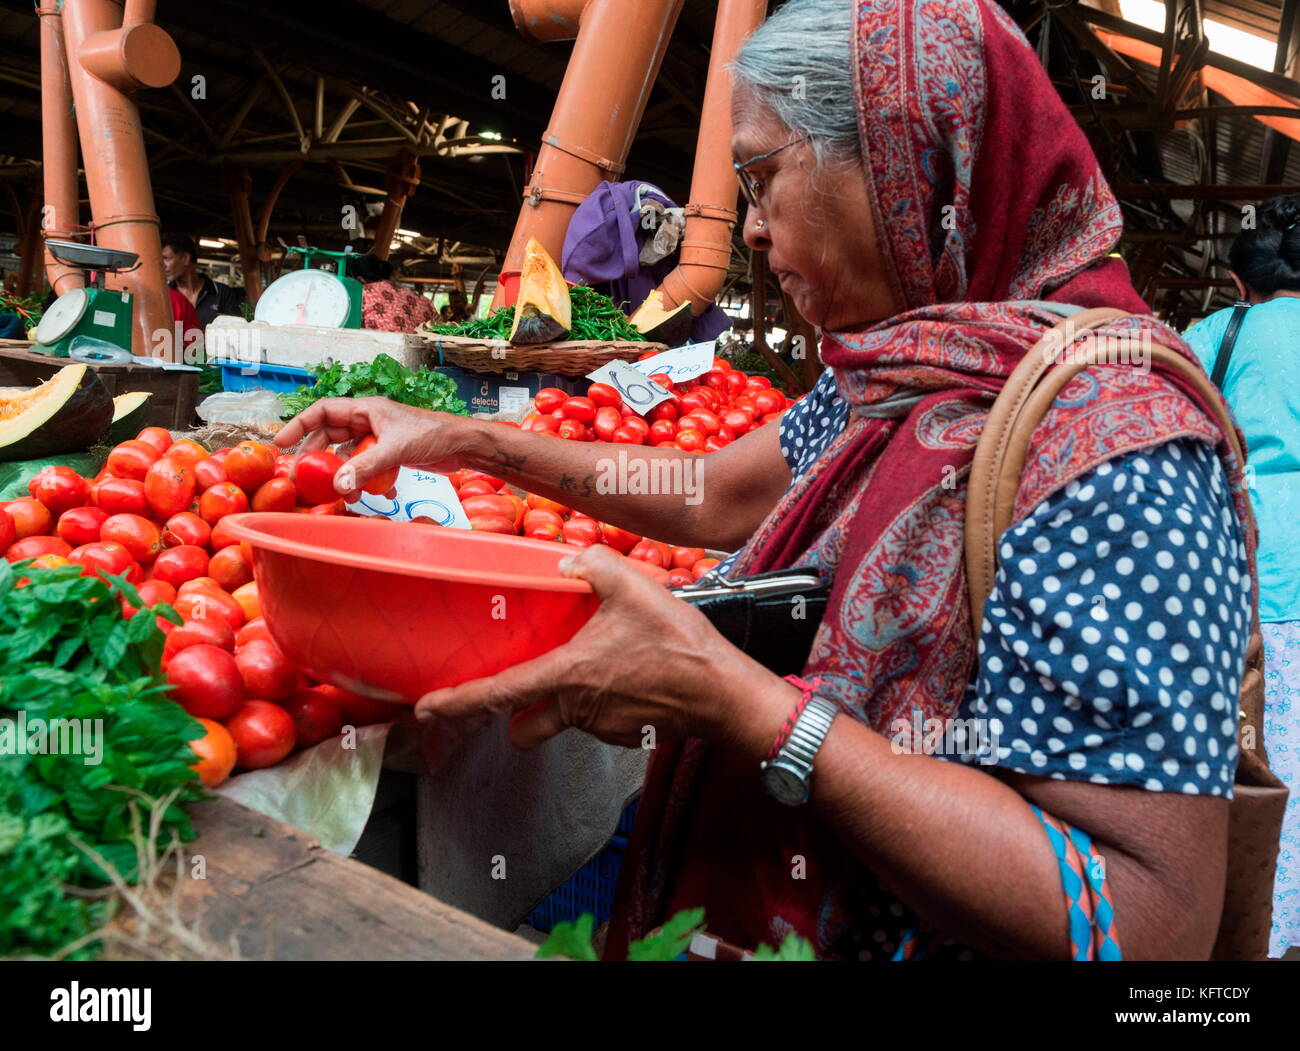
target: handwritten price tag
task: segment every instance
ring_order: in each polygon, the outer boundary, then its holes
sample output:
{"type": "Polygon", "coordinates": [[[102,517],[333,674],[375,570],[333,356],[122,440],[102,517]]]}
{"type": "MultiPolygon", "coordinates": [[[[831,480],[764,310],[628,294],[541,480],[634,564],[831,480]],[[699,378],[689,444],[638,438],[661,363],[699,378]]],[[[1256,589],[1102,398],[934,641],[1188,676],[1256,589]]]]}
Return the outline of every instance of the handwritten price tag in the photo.
{"type": "Polygon", "coordinates": [[[404,466],[400,468],[393,497],[362,493],[358,501],[347,505],[348,509],[362,515],[384,517],[403,523],[422,516],[446,527],[469,529],[470,525],[454,488],[445,476],[431,472],[404,466]]]}
{"type": "Polygon", "coordinates": [[[643,361],[636,362],[632,367],[648,376],[660,373],[667,374],[675,384],[698,378],[712,369],[716,346],[716,341],[709,341],[668,350],[643,361]]]}
{"type": "Polygon", "coordinates": [[[648,378],[650,374],[641,371],[624,362],[616,360],[608,363],[592,373],[587,378],[610,385],[618,391],[626,405],[642,416],[656,405],[671,398],[670,393],[648,378]]]}

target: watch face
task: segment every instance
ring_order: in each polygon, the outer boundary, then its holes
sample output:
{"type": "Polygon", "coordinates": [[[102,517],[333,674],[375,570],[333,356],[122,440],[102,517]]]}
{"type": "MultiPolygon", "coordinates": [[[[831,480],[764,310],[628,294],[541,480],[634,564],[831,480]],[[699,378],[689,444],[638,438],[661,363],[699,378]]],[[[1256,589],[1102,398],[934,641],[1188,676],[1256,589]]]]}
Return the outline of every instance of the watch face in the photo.
{"type": "Polygon", "coordinates": [[[780,764],[780,760],[764,764],[762,773],[765,788],[772,797],[785,805],[794,806],[806,802],[808,795],[806,781],[793,771],[780,764]]]}

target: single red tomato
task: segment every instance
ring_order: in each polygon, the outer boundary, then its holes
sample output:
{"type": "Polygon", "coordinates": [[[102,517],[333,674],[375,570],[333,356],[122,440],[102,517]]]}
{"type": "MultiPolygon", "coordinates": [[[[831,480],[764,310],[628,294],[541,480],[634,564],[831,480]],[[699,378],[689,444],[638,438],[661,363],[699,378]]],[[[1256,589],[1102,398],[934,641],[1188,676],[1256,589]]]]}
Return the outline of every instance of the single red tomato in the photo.
{"type": "Polygon", "coordinates": [[[660,419],[651,424],[648,436],[649,443],[657,445],[662,442],[673,442],[676,432],[675,421],[660,419]]]}
{"type": "Polygon", "coordinates": [[[727,387],[727,393],[732,397],[744,391],[746,379],[744,373],[733,370],[726,373],[727,387]]]}
{"type": "Polygon", "coordinates": [[[56,529],[56,534],[74,547],[95,542],[100,539],[100,533],[103,523],[110,517],[108,512],[101,508],[92,506],[81,506],[63,512],[59,517],[56,529]]]}
{"type": "Polygon", "coordinates": [[[680,416],[681,411],[676,401],[668,400],[656,405],[646,413],[645,419],[652,423],[663,421],[673,422],[680,416]]]}
{"type": "Polygon", "coordinates": [[[192,716],[221,720],[230,717],[239,709],[244,700],[244,687],[235,658],[225,650],[206,643],[197,643],[174,653],[167,666],[165,676],[174,697],[192,716]]]}
{"type": "Polygon", "coordinates": [[[596,381],[590,385],[586,396],[598,407],[608,407],[619,408],[622,404],[622,399],[617,389],[610,385],[596,381]]]}
{"type": "MultiPolygon", "coordinates": [[[[395,487],[400,469],[400,465],[392,467],[369,478],[362,486],[363,491],[375,495],[384,496],[395,487]]],[[[371,434],[365,436],[357,445],[353,454],[354,457],[368,450],[378,442],[375,436],[371,434]]]]}
{"type": "Polygon", "coordinates": [[[495,493],[493,494],[468,496],[463,498],[461,504],[468,518],[497,515],[514,521],[523,517],[519,512],[519,506],[514,497],[503,494],[495,493]]]}
{"type": "Polygon", "coordinates": [[[156,558],[153,568],[154,577],[177,588],[188,581],[207,575],[209,558],[205,548],[193,545],[182,545],[165,549],[156,558]]]}
{"type": "Polygon", "coordinates": [[[578,543],[589,545],[604,542],[600,524],[589,518],[571,518],[562,526],[561,533],[566,543],[578,543]]]}
{"type": "Polygon", "coordinates": [[[230,480],[222,464],[213,456],[208,456],[193,467],[193,473],[197,487],[200,491],[204,491],[213,486],[230,480]]]}
{"type": "Polygon", "coordinates": [[[300,749],[312,746],[337,735],[341,731],[343,720],[339,702],[323,689],[299,689],[284,702],[284,707],[294,722],[296,729],[295,747],[300,749]]]}
{"type": "Polygon", "coordinates": [[[165,455],[174,443],[170,433],[165,428],[154,426],[144,428],[136,437],[136,440],[146,442],[158,450],[160,454],[165,455]]]}
{"type": "Polygon", "coordinates": [[[698,429],[707,437],[716,435],[721,425],[719,417],[709,409],[696,409],[689,415],[698,421],[698,429]]]}
{"type": "Polygon", "coordinates": [[[233,447],[227,447],[213,451],[211,455],[220,464],[224,467],[227,458],[233,450],[233,447]]]}
{"type": "MultiPolygon", "coordinates": [[[[321,515],[339,516],[347,514],[346,507],[342,498],[338,498],[331,502],[313,505],[305,509],[305,513],[321,515]]],[[[304,510],[302,507],[295,510],[304,510]]]]}
{"type": "Polygon", "coordinates": [[[164,547],[170,548],[185,545],[206,547],[212,535],[212,527],[195,513],[184,511],[172,516],[166,521],[162,535],[164,547]]]}
{"type": "Polygon", "coordinates": [[[101,540],[115,542],[124,546],[136,562],[147,563],[155,558],[162,549],[161,533],[157,525],[147,518],[134,514],[119,514],[110,516],[103,524],[100,531],[101,540]]]}
{"type": "Polygon", "coordinates": [[[224,621],[233,631],[244,624],[245,616],[242,606],[231,596],[214,583],[201,585],[187,591],[186,587],[211,578],[198,578],[187,582],[179,590],[174,607],[183,618],[189,620],[199,620],[218,619],[224,621]]]}
{"type": "Polygon", "coordinates": [[[676,439],[677,445],[684,450],[693,452],[703,450],[705,439],[703,435],[698,429],[688,428],[678,432],[676,439]]]}
{"type": "Polygon", "coordinates": [[[694,583],[694,578],[689,569],[674,569],[669,571],[668,586],[674,588],[687,586],[694,583]]]}
{"type": "Polygon", "coordinates": [[[219,521],[211,527],[209,545],[213,552],[240,542],[230,534],[228,526],[219,521]]]}
{"type": "Polygon", "coordinates": [[[671,558],[668,568],[673,569],[690,569],[700,560],[706,557],[704,548],[688,547],[679,547],[673,546],[671,550],[671,558]]]}
{"type": "Polygon", "coordinates": [[[648,438],[650,430],[650,425],[645,420],[638,416],[632,416],[624,417],[621,426],[638,434],[642,442],[648,438]]]}
{"type": "Polygon", "coordinates": [[[469,517],[470,526],[474,530],[497,533],[505,535],[518,535],[518,531],[513,518],[500,515],[481,515],[469,517]]]}
{"type": "Polygon", "coordinates": [[[47,466],[30,479],[27,486],[30,496],[39,501],[56,517],[65,511],[85,505],[90,497],[90,483],[71,468],[66,466],[47,466]]]}
{"type": "Polygon", "coordinates": [[[128,513],[146,515],[150,510],[143,482],[138,480],[113,477],[110,476],[92,487],[91,503],[102,508],[110,514],[128,513]]]}
{"type": "Polygon", "coordinates": [[[528,493],[525,502],[528,508],[551,510],[563,518],[570,514],[570,508],[555,501],[536,494],[528,493]]]}
{"type": "Polygon", "coordinates": [[[243,489],[231,482],[223,482],[215,485],[204,491],[199,501],[199,515],[212,526],[218,523],[221,519],[230,514],[241,513],[248,510],[248,499],[243,489]]]}
{"type": "Polygon", "coordinates": [[[7,511],[0,509],[0,552],[4,551],[16,540],[16,528],[14,520],[7,511]]]}
{"type": "Polygon", "coordinates": [[[691,568],[694,579],[698,581],[720,563],[720,560],[713,558],[704,558],[695,563],[691,568]]]}
{"type": "Polygon", "coordinates": [[[530,526],[525,526],[523,534],[526,538],[545,541],[558,541],[561,537],[562,526],[553,523],[540,521],[530,526]]]}
{"type": "Polygon", "coordinates": [[[721,418],[721,424],[725,427],[730,428],[737,434],[744,434],[751,428],[754,417],[752,413],[732,408],[725,412],[721,418]]]}
{"type": "Polygon", "coordinates": [[[538,525],[553,525],[558,529],[563,526],[564,520],[562,516],[553,511],[546,509],[530,508],[523,514],[522,525],[526,531],[538,525]]]}
{"type": "Polygon", "coordinates": [[[717,452],[724,448],[731,443],[729,440],[719,435],[712,435],[706,438],[703,451],[707,453],[717,452]]]}
{"type": "Polygon", "coordinates": [[[645,436],[635,429],[625,426],[621,426],[615,430],[610,441],[617,444],[627,444],[640,445],[645,444],[645,436]]]}
{"type": "Polygon", "coordinates": [[[173,603],[176,598],[176,589],[170,584],[155,578],[140,583],[137,588],[145,608],[150,608],[160,603],[173,603]]]}
{"type": "Polygon", "coordinates": [[[215,579],[225,591],[231,592],[253,580],[253,572],[250,562],[246,559],[241,545],[230,545],[216,552],[208,562],[207,575],[215,579]]]}
{"type": "Polygon", "coordinates": [[[534,399],[536,411],[541,414],[548,414],[560,408],[569,397],[567,393],[557,388],[549,387],[540,389],[534,399]]]}
{"type": "Polygon", "coordinates": [[[251,509],[256,512],[291,512],[297,504],[298,493],[295,484],[288,478],[273,476],[254,492],[251,502],[251,509]]]}
{"type": "Polygon", "coordinates": [[[146,442],[133,439],[122,442],[109,452],[105,465],[110,474],[117,477],[143,481],[148,470],[161,456],[158,448],[146,442]]]}
{"type": "Polygon", "coordinates": [[[53,516],[43,503],[31,497],[21,497],[2,505],[11,517],[15,527],[15,539],[20,540],[33,536],[50,534],[53,523],[53,516]]]}
{"type": "Polygon", "coordinates": [[[237,643],[234,633],[227,622],[214,618],[203,620],[187,620],[181,625],[175,627],[169,634],[164,647],[162,665],[164,671],[173,657],[181,651],[195,645],[211,645],[227,652],[233,652],[237,643]]]}
{"type": "Polygon", "coordinates": [[[764,389],[757,392],[754,397],[754,401],[757,411],[761,415],[766,415],[783,411],[785,407],[785,398],[778,390],[764,389]]]}
{"type": "Polygon", "coordinates": [[[192,468],[200,461],[209,456],[208,450],[198,442],[191,439],[180,439],[172,444],[168,449],[166,455],[170,458],[192,468]]]}
{"type": "Polygon", "coordinates": [[[4,556],[11,562],[48,555],[55,555],[66,558],[72,553],[72,547],[64,540],[55,536],[36,535],[19,540],[9,546],[4,556]]]}
{"type": "Polygon", "coordinates": [[[243,646],[254,639],[260,638],[273,641],[265,621],[264,617],[257,617],[247,621],[236,633],[235,642],[236,646],[243,646]]]}
{"type": "Polygon", "coordinates": [[[764,376],[749,376],[745,382],[745,388],[749,391],[756,391],[764,389],[770,389],[772,385],[771,380],[764,376]]]}
{"type": "Polygon", "coordinates": [[[340,496],[334,486],[334,477],[344,462],[337,455],[327,450],[314,450],[300,455],[297,461],[294,481],[301,496],[309,504],[314,505],[330,503],[340,496]]]}
{"type": "Polygon", "coordinates": [[[243,679],[247,696],[271,700],[280,700],[291,695],[297,687],[297,669],[271,639],[255,639],[236,649],[235,659],[243,679]]]}
{"type": "Polygon", "coordinates": [[[586,425],[576,419],[565,419],[558,424],[557,433],[561,438],[573,441],[584,441],[588,438],[586,425]]]}
{"type": "Polygon", "coordinates": [[[623,417],[617,408],[607,405],[602,405],[596,412],[593,425],[596,433],[602,441],[611,441],[614,433],[622,424],[623,417]]]}
{"type": "Polygon", "coordinates": [[[146,499],[155,515],[163,520],[186,510],[193,501],[196,490],[196,481],[194,471],[182,463],[163,457],[151,466],[145,476],[144,485],[146,499]]]}
{"type": "Polygon", "coordinates": [[[190,741],[190,747],[199,760],[190,767],[198,774],[201,783],[208,788],[214,788],[225,782],[233,769],[237,758],[237,750],[233,738],[223,725],[210,719],[198,719],[205,732],[203,736],[190,741]]]}
{"type": "Polygon", "coordinates": [[[236,445],[226,457],[223,466],[228,479],[247,492],[252,492],[271,478],[274,474],[276,453],[274,449],[262,443],[251,441],[242,441],[236,445]]]}
{"type": "Polygon", "coordinates": [[[293,474],[295,457],[291,454],[278,454],[276,457],[276,463],[273,477],[292,480],[293,474]]]}
{"type": "Polygon", "coordinates": [[[594,421],[597,409],[596,403],[592,399],[578,396],[567,399],[561,407],[561,411],[566,419],[578,421],[585,424],[594,421]]]}
{"type": "Polygon", "coordinates": [[[293,751],[297,733],[294,720],[282,707],[267,700],[256,699],[247,701],[223,723],[236,744],[238,767],[249,770],[265,768],[277,764],[293,751]]]}
{"type": "Polygon", "coordinates": [[[673,391],[674,383],[670,376],[665,373],[654,373],[649,377],[652,382],[654,382],[662,388],[671,392],[673,391]]]}
{"type": "Polygon", "coordinates": [[[138,575],[139,567],[125,547],[118,542],[98,541],[75,548],[68,556],[69,562],[82,566],[82,575],[97,575],[102,577],[106,574],[125,575],[130,579],[133,569],[138,575]]]}
{"type": "Polygon", "coordinates": [[[625,555],[634,548],[643,538],[639,535],[606,523],[600,523],[604,543],[625,555]]]}

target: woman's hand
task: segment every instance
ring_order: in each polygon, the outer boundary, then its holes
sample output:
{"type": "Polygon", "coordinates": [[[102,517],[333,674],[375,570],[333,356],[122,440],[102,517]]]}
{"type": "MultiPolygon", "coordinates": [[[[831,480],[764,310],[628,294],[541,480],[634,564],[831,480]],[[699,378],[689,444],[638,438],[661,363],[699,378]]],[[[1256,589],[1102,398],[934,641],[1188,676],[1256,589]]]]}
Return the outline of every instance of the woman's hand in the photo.
{"type": "Polygon", "coordinates": [[[589,582],[602,602],[597,612],[567,645],[492,677],[429,693],[416,704],[416,718],[461,717],[491,713],[511,713],[510,736],[515,745],[530,749],[569,727],[577,727],[608,743],[631,747],[652,747],[657,741],[688,737],[722,740],[736,737],[732,728],[760,710],[755,693],[774,697],[779,706],[771,732],[758,730],[770,740],[793,701],[783,696],[790,688],[723,639],[705,616],[604,547],[595,546],[560,564],[565,575],[589,582]]]}
{"type": "Polygon", "coordinates": [[[378,397],[334,398],[319,400],[297,415],[274,438],[280,448],[289,448],[306,434],[303,451],[323,448],[330,444],[358,440],[372,433],[377,440],[372,447],[348,460],[335,477],[335,487],[342,495],[354,495],[368,479],[394,466],[407,465],[448,473],[463,466],[461,459],[476,432],[476,425],[461,417],[416,408],[378,397]]]}

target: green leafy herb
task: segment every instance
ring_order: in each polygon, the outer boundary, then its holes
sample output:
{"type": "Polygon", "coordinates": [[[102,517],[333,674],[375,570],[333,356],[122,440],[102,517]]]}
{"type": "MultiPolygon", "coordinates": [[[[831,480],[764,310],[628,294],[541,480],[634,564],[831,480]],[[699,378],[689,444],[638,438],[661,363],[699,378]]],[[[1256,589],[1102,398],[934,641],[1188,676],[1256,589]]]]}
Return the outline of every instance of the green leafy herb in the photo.
{"type": "MultiPolygon", "coordinates": [[[[644,335],[630,323],[628,316],[612,299],[586,286],[570,287],[572,318],[569,340],[622,341],[644,341],[644,335]]],[[[485,318],[453,324],[437,324],[428,326],[428,330],[435,333],[475,339],[508,339],[514,320],[514,307],[504,307],[485,318]]]]}
{"type": "Polygon", "coordinates": [[[789,932],[778,949],[773,949],[765,944],[759,946],[754,955],[755,961],[800,962],[815,962],[817,958],[811,944],[793,932],[789,932]]]}
{"type": "Polygon", "coordinates": [[[416,407],[462,415],[467,414],[465,403],[458,397],[455,381],[446,375],[426,368],[409,369],[387,354],[380,353],[373,361],[349,364],[335,363],[325,366],[313,366],[310,370],[315,378],[314,386],[301,386],[291,393],[280,395],[286,418],[295,415],[317,400],[330,397],[356,397],[379,396],[416,407]]]}
{"type": "Polygon", "coordinates": [[[548,939],[537,949],[536,958],[546,958],[560,956],[582,961],[596,961],[598,957],[592,944],[594,918],[591,913],[584,913],[575,923],[562,922],[553,927],[548,939]]]}
{"type": "MultiPolygon", "coordinates": [[[[153,614],[179,621],[174,610],[162,605],[124,620],[118,595],[139,602],[138,591],[117,577],[111,586],[98,578],[82,576],[77,565],[43,569],[0,562],[0,740],[0,927],[0,955],[51,955],[103,924],[108,902],[68,893],[68,887],[93,888],[108,882],[105,870],[72,841],[77,839],[99,854],[130,882],[136,878],[138,855],[130,804],[134,799],[157,800],[176,792],[175,801],[162,813],[159,842],[194,838],[183,805],[204,797],[191,765],[195,758],[187,742],[203,735],[202,727],[170,698],[158,670],[164,639],[153,614]]],[[[75,959],[91,958],[97,949],[90,943],[70,954],[75,959]]]]}
{"type": "Polygon", "coordinates": [[[703,928],[704,916],[703,907],[679,912],[659,929],[645,938],[631,943],[628,948],[628,960],[633,961],[667,961],[675,959],[687,950],[695,934],[703,928]]]}

